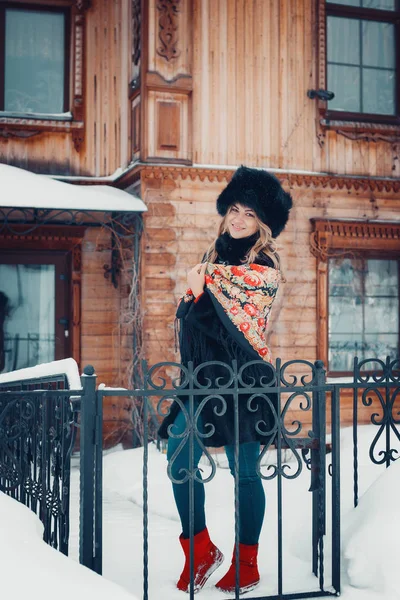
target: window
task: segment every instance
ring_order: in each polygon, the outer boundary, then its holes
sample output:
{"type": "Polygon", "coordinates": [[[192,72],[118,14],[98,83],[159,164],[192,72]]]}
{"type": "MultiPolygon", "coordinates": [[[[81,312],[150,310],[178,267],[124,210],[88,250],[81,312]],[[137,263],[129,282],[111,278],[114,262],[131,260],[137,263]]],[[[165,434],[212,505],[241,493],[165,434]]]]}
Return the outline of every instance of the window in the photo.
{"type": "Polygon", "coordinates": [[[0,137],[24,139],[46,132],[51,133],[70,133],[76,151],[80,152],[85,136],[85,40],[86,12],[91,8],[91,0],[15,0],[0,1],[0,137]]]}
{"type": "Polygon", "coordinates": [[[398,356],[399,346],[399,260],[387,258],[347,257],[329,258],[328,325],[329,350],[328,359],[330,372],[351,372],[354,355],[364,359],[374,357],[384,358],[389,355],[393,359],[398,356]]]}
{"type": "Polygon", "coordinates": [[[2,45],[3,67],[1,71],[4,75],[2,83],[2,92],[0,100],[0,109],[8,113],[58,115],[68,111],[68,67],[69,61],[67,40],[69,36],[68,29],[68,11],[58,9],[50,10],[14,7],[2,7],[0,38],[2,45]]]}
{"type": "Polygon", "coordinates": [[[351,374],[353,357],[357,355],[361,359],[376,357],[385,360],[386,356],[398,357],[400,347],[400,328],[399,324],[400,304],[399,298],[400,280],[400,223],[311,219],[314,230],[311,236],[311,251],[317,258],[317,357],[327,365],[328,375],[351,374]]]}
{"type": "Polygon", "coordinates": [[[386,123],[397,123],[397,117],[400,113],[399,108],[398,79],[396,75],[399,38],[399,24],[400,10],[396,10],[396,0],[339,0],[335,2],[326,2],[326,77],[325,88],[336,95],[327,105],[326,118],[370,121],[386,123]]]}
{"type": "Polygon", "coordinates": [[[14,252],[2,251],[0,261],[0,373],[33,366],[42,363],[68,357],[70,350],[70,342],[68,333],[69,317],[67,274],[69,269],[67,253],[14,252]]]}

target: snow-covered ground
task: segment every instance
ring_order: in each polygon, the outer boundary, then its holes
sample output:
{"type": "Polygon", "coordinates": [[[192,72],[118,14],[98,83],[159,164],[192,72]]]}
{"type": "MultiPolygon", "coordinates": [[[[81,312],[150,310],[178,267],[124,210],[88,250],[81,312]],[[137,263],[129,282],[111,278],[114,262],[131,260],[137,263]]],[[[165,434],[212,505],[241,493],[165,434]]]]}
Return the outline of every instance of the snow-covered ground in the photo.
{"type": "MultiPolygon", "coordinates": [[[[23,598],[34,591],[44,598],[55,594],[76,599],[86,597],[142,598],[142,463],[143,449],[125,451],[117,449],[104,457],[104,544],[103,579],[77,564],[78,541],[79,474],[77,465],[72,468],[72,515],[70,546],[71,561],[41,542],[41,524],[30,511],[0,493],[0,559],[2,567],[2,591],[9,591],[13,598],[23,598]]],[[[345,600],[400,600],[398,586],[398,550],[400,539],[400,460],[388,468],[373,465],[368,456],[369,445],[377,431],[375,426],[360,427],[359,443],[360,501],[356,510],[352,504],[352,455],[351,430],[342,430],[341,453],[342,530],[342,595],[345,600]]],[[[184,596],[174,586],[184,562],[178,539],[180,527],[166,470],[166,457],[150,445],[149,452],[149,599],[183,600],[184,596]]],[[[318,590],[318,582],[311,572],[311,495],[308,491],[311,474],[304,468],[299,478],[283,482],[284,593],[318,590]]],[[[227,597],[212,586],[228,568],[233,544],[233,479],[228,471],[224,454],[217,457],[219,466],[215,478],[206,485],[208,526],[212,538],[225,554],[226,561],[207,583],[200,596],[203,600],[227,597]]],[[[261,584],[251,595],[255,597],[277,594],[277,572],[276,481],[264,482],[267,499],[267,512],[260,542],[260,560],[261,584]]],[[[329,590],[330,572],[330,526],[325,541],[325,578],[329,590]]],[[[327,523],[330,523],[330,487],[327,491],[328,506],[327,523]]],[[[272,451],[267,458],[268,463],[275,461],[272,451]]],[[[205,464],[201,466],[206,474],[209,468],[205,464]]]]}

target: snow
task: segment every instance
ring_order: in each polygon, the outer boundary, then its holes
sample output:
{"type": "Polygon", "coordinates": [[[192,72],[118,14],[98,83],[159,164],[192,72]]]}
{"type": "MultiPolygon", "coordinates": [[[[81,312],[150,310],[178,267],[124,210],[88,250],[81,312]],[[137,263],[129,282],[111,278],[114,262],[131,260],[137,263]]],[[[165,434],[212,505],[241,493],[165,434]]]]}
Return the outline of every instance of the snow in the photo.
{"type": "Polygon", "coordinates": [[[0,163],[1,198],[0,207],[56,209],[75,210],[129,212],[144,212],[148,209],[139,197],[108,185],[88,186],[78,186],[56,180],[44,175],[40,175],[15,167],[0,163]]]}
{"type": "Polygon", "coordinates": [[[52,600],[56,596],[58,600],[86,600],[91,597],[100,600],[134,600],[133,596],[120,586],[105,579],[53,549],[43,541],[43,526],[31,510],[0,492],[0,553],[2,597],[20,600],[31,597],[52,600]]]}
{"type": "Polygon", "coordinates": [[[397,574],[398,570],[400,531],[400,461],[396,461],[389,469],[385,469],[380,476],[369,489],[349,518],[345,532],[344,557],[350,584],[358,588],[375,590],[381,592],[385,598],[399,597],[397,574]]]}
{"type": "MultiPolygon", "coordinates": [[[[17,593],[13,588],[13,598],[24,598],[27,585],[30,591],[37,589],[45,599],[48,589],[54,594],[54,580],[64,582],[56,587],[60,593],[79,599],[87,590],[90,576],[90,598],[99,596],[141,598],[143,581],[142,489],[143,449],[127,450],[118,447],[104,455],[103,540],[103,580],[78,565],[79,481],[78,459],[74,457],[71,478],[71,520],[70,561],[40,541],[41,527],[36,516],[14,501],[0,495],[0,528],[5,522],[0,541],[0,561],[13,586],[18,585],[17,593]],[[42,564],[46,564],[46,577],[40,576],[42,564]],[[112,581],[127,591],[116,587],[111,591],[112,581]],[[17,577],[23,571],[24,578],[17,577]]],[[[342,553],[342,596],[344,600],[399,600],[398,581],[398,546],[400,535],[400,461],[388,468],[372,464],[368,455],[369,447],[378,429],[372,425],[359,427],[359,474],[360,498],[358,508],[353,508],[353,482],[352,429],[343,429],[341,433],[342,553]]],[[[183,600],[185,596],[174,585],[184,563],[179,541],[180,526],[166,469],[166,457],[151,444],[149,448],[149,599],[183,600]]],[[[311,495],[308,491],[311,474],[304,468],[297,480],[283,480],[283,559],[284,593],[318,590],[318,580],[310,573],[311,547],[311,495]]],[[[225,563],[208,581],[200,596],[204,600],[222,600],[228,597],[212,587],[228,568],[234,540],[233,483],[224,454],[215,455],[218,467],[216,475],[206,486],[206,509],[210,535],[225,555],[225,563]]],[[[262,580],[260,586],[246,597],[259,597],[277,593],[277,490],[276,480],[264,482],[267,499],[267,511],[260,541],[259,563],[262,580]]],[[[330,578],[330,526],[325,539],[325,580],[328,590],[330,578]]],[[[327,525],[330,521],[330,477],[327,477],[327,525]]],[[[276,460],[275,450],[266,455],[263,471],[276,460]]],[[[283,458],[295,469],[293,458],[288,451],[283,458]]],[[[205,476],[210,472],[205,460],[201,466],[205,476]]],[[[327,464],[331,463],[331,455],[327,454],[327,464]]]]}
{"type": "Polygon", "coordinates": [[[13,371],[5,374],[0,374],[0,384],[29,379],[37,379],[42,377],[46,377],[54,375],[61,375],[65,374],[67,377],[69,388],[71,390],[80,390],[82,386],[81,385],[78,366],[75,360],[71,358],[41,364],[31,367],[13,371]]]}

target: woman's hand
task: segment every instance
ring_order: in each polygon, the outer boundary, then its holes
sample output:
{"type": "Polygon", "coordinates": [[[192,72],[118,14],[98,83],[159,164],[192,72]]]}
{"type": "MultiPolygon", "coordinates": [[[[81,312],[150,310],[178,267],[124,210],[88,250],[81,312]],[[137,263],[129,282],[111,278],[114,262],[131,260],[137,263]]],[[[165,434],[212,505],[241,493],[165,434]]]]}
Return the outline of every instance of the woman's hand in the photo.
{"type": "Polygon", "coordinates": [[[207,262],[198,264],[188,272],[187,277],[188,286],[192,291],[195,297],[199,296],[203,291],[205,283],[205,271],[207,266],[207,262]]]}

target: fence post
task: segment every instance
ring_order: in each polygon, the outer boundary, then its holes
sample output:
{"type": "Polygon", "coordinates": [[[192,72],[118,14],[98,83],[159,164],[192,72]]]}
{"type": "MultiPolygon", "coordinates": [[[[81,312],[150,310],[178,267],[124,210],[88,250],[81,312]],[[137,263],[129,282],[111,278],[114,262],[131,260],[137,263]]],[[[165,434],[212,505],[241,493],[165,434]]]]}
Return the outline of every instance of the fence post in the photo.
{"type": "Polygon", "coordinates": [[[84,370],[81,380],[83,392],[81,403],[80,436],[80,519],[79,542],[79,560],[82,565],[94,570],[94,511],[95,489],[95,435],[96,413],[96,377],[94,367],[89,365],[84,368],[84,370]]]}
{"type": "Polygon", "coordinates": [[[326,475],[325,471],[326,449],[326,394],[324,390],[319,388],[325,385],[326,381],[325,377],[326,373],[323,362],[319,360],[315,362],[315,384],[318,388],[313,394],[312,429],[315,441],[317,441],[317,447],[311,450],[311,486],[310,491],[312,491],[312,556],[313,572],[315,576],[319,576],[321,591],[323,588],[324,572],[323,571],[323,537],[326,527],[326,516],[325,512],[326,502],[326,490],[325,483],[326,475]]]}

